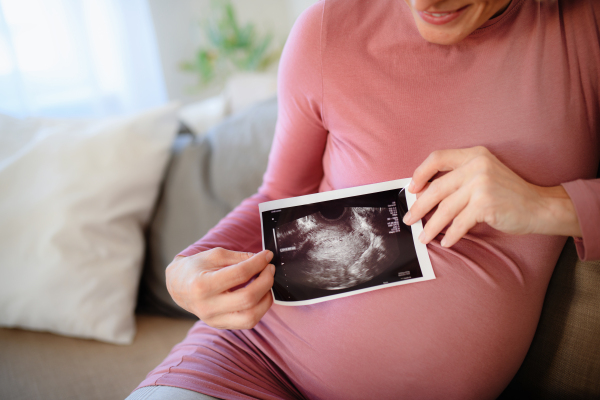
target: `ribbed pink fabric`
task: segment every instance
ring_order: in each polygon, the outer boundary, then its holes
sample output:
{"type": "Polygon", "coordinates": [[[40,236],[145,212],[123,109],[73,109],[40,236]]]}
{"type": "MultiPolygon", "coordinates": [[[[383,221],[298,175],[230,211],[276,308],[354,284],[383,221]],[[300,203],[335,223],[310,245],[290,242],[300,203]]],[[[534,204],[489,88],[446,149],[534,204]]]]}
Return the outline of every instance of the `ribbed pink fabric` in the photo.
{"type": "MultiPolygon", "coordinates": [[[[301,16],[288,40],[281,63],[279,81],[279,118],[268,170],[258,194],[246,200],[206,236],[181,254],[188,256],[216,246],[245,251],[261,251],[260,226],[257,204],[263,201],[408,177],[432,150],[484,145],[527,181],[548,187],[563,183],[574,201],[582,224],[583,240],[578,243],[581,257],[600,258],[600,184],[594,179],[599,163],[600,1],[576,0],[541,3],[531,0],[513,0],[509,8],[454,47],[430,44],[420,37],[406,3],[400,0],[329,0],[319,2],[301,16]]],[[[187,337],[141,385],[175,385],[225,399],[270,398],[358,399],[373,398],[441,399],[495,399],[521,364],[536,328],[545,291],[565,238],[536,235],[510,236],[481,224],[451,249],[440,248],[439,237],[427,246],[437,280],[371,292],[311,306],[293,307],[273,306],[254,330],[218,331],[198,322],[187,337]]]]}

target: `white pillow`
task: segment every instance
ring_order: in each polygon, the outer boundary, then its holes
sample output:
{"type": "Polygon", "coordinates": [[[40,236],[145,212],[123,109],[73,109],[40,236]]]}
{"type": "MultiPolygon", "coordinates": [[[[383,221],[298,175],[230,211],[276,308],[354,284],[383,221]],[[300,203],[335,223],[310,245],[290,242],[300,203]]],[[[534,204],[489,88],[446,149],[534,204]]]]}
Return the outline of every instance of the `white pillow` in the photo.
{"type": "Polygon", "coordinates": [[[93,121],[53,121],[37,119],[20,120],[0,115],[0,326],[33,329],[121,344],[131,343],[135,334],[134,311],[144,249],[143,227],[148,221],[168,159],[171,145],[177,130],[176,105],[171,105],[134,116],[93,121]]]}

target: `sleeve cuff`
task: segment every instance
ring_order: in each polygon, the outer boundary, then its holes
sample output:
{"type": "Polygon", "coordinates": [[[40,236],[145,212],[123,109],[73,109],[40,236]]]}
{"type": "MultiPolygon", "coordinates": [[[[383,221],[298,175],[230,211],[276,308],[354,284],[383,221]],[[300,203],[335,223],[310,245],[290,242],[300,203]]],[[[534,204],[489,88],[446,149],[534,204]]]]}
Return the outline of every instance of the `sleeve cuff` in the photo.
{"type": "Polygon", "coordinates": [[[594,180],[578,180],[562,184],[567,193],[573,202],[580,225],[582,233],[582,238],[575,238],[575,242],[579,258],[584,261],[600,259],[600,179],[594,180]]]}

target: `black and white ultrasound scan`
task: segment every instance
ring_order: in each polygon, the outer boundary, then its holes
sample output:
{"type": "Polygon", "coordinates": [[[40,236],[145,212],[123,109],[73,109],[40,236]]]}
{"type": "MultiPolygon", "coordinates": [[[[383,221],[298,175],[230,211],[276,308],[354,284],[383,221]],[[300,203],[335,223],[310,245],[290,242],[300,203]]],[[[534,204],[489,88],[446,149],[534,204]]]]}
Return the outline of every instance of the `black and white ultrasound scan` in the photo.
{"type": "Polygon", "coordinates": [[[411,179],[393,181],[263,203],[259,205],[261,216],[264,249],[270,250],[275,254],[272,262],[276,267],[275,280],[272,290],[275,303],[285,305],[307,305],[388,287],[427,280],[435,278],[426,247],[416,239],[422,230],[421,221],[411,227],[402,223],[402,218],[415,200],[415,196],[404,189],[411,179]]]}

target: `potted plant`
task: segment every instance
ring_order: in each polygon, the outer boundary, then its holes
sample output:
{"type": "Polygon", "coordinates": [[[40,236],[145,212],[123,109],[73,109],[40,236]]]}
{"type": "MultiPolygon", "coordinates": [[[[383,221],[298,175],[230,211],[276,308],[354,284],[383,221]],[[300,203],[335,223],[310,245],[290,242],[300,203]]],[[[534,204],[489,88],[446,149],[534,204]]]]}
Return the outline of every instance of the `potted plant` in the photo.
{"type": "Polygon", "coordinates": [[[184,121],[194,130],[204,130],[225,115],[236,112],[251,104],[276,94],[276,74],[269,71],[279,60],[283,46],[276,44],[272,32],[259,33],[254,23],[240,24],[235,9],[230,0],[222,0],[214,3],[209,17],[201,25],[207,44],[197,50],[193,59],[182,62],[180,66],[182,70],[197,75],[198,83],[196,90],[206,89],[210,85],[220,86],[225,89],[222,94],[183,110],[185,115],[184,121]]]}

